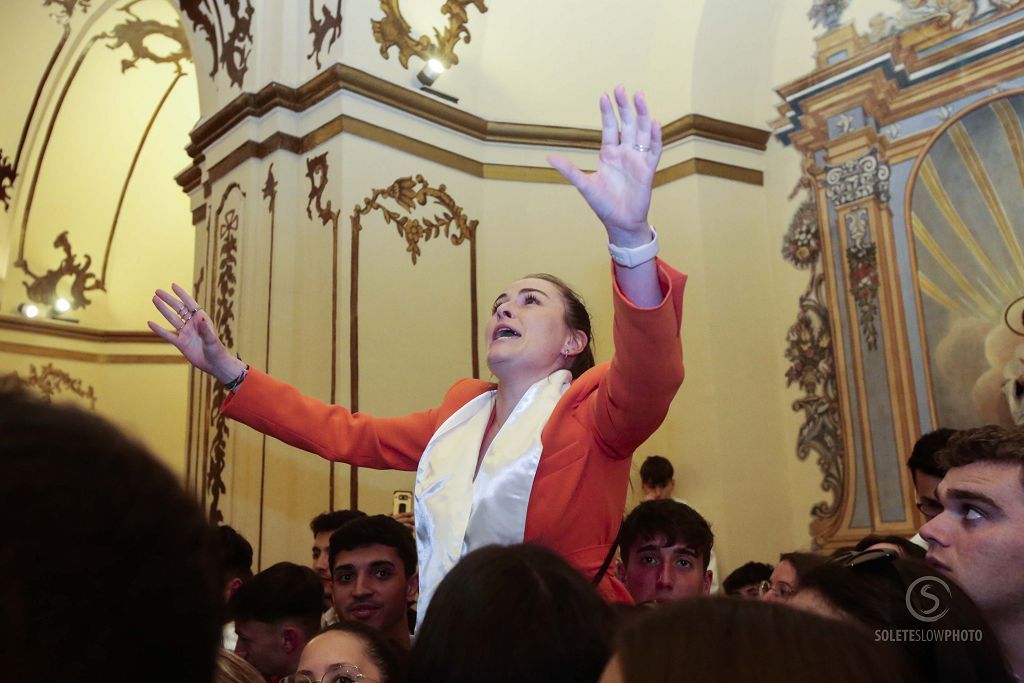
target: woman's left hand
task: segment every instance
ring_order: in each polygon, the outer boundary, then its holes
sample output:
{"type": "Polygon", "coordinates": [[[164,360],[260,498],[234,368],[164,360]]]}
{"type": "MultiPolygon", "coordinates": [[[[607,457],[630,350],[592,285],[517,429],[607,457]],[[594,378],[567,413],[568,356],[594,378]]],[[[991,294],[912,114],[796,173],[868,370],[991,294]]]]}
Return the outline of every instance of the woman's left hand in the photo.
{"type": "Polygon", "coordinates": [[[632,107],[623,87],[619,86],[613,91],[621,122],[621,129],[607,93],[601,95],[602,137],[598,169],[593,173],[584,173],[568,160],[557,156],[549,156],[548,162],[577,188],[606,227],[610,242],[625,247],[632,247],[651,241],[647,218],[654,176],[662,151],[661,129],[659,123],[651,118],[644,96],[639,92],[634,95],[632,107]]]}

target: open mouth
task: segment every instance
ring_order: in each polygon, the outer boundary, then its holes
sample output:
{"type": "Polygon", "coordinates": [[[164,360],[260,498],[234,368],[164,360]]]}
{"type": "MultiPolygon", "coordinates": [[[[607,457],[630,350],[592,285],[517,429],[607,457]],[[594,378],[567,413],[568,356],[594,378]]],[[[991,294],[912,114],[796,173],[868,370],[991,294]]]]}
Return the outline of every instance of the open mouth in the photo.
{"type": "Polygon", "coordinates": [[[522,334],[508,326],[500,326],[494,330],[492,337],[492,341],[495,341],[503,339],[520,338],[522,334]]]}

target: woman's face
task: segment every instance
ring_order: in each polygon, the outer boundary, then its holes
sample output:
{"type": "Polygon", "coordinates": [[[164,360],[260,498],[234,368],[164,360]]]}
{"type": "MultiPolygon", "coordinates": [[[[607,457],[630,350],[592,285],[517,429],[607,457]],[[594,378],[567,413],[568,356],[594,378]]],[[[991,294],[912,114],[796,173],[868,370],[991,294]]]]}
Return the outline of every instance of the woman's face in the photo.
{"type": "Polygon", "coordinates": [[[364,640],[352,634],[342,631],[328,631],[310,640],[303,650],[299,662],[297,672],[304,674],[313,680],[333,683],[334,678],[329,674],[344,671],[343,665],[355,666],[359,672],[368,679],[384,683],[381,672],[368,652],[364,640]]]}
{"type": "Polygon", "coordinates": [[[796,593],[799,587],[796,569],[787,559],[778,563],[774,569],[769,580],[772,588],[762,596],[763,600],[774,602],[786,602],[796,593]]]}
{"type": "Polygon", "coordinates": [[[565,322],[565,302],[557,287],[548,281],[537,278],[527,278],[515,282],[497,297],[492,308],[492,314],[485,328],[485,341],[488,345],[487,362],[492,372],[501,380],[520,376],[540,378],[560,368],[568,367],[570,363],[561,354],[567,350],[571,358],[586,345],[585,334],[572,331],[565,322]],[[579,344],[579,337],[584,338],[583,345],[579,344]]]}

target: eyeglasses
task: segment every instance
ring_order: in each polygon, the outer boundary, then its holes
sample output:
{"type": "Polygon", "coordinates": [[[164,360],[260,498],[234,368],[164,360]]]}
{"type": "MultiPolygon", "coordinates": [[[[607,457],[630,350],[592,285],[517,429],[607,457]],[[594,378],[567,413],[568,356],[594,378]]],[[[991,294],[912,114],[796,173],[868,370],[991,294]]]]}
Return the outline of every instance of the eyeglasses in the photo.
{"type": "Polygon", "coordinates": [[[357,666],[352,664],[343,663],[341,664],[335,664],[329,667],[321,679],[313,679],[309,676],[303,673],[298,673],[287,676],[281,679],[280,683],[355,683],[359,681],[363,681],[375,683],[377,679],[372,679],[362,674],[357,666]]]}
{"type": "Polygon", "coordinates": [[[927,501],[917,502],[915,505],[926,519],[930,520],[939,515],[943,510],[943,506],[936,501],[926,500],[927,501]]]}
{"type": "Polygon", "coordinates": [[[758,589],[758,595],[763,596],[771,594],[780,599],[786,600],[792,597],[797,593],[796,589],[789,585],[781,583],[774,585],[768,580],[760,582],[758,589]]]}

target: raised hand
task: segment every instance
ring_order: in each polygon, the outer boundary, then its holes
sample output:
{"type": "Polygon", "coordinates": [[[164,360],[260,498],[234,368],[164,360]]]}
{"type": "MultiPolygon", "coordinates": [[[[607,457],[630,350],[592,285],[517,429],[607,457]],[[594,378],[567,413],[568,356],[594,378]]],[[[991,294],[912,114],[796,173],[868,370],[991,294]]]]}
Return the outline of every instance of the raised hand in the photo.
{"type": "Polygon", "coordinates": [[[147,323],[151,330],[179,350],[193,366],[215,377],[223,383],[231,382],[244,370],[245,364],[230,353],[217,336],[213,328],[212,321],[188,292],[178,284],[172,284],[174,294],[158,289],[152,300],[156,308],[171,325],[174,331],[170,332],[151,320],[147,323]]]}
{"type": "Polygon", "coordinates": [[[619,86],[613,91],[621,123],[621,129],[608,94],[601,95],[602,139],[598,169],[593,173],[584,173],[568,160],[557,156],[548,157],[549,163],[577,188],[606,227],[611,243],[626,247],[636,246],[650,240],[647,218],[654,176],[662,151],[661,127],[650,115],[643,93],[635,93],[632,107],[623,87],[619,86]]]}

